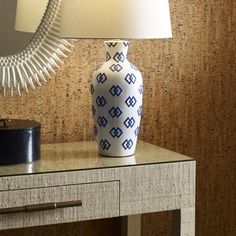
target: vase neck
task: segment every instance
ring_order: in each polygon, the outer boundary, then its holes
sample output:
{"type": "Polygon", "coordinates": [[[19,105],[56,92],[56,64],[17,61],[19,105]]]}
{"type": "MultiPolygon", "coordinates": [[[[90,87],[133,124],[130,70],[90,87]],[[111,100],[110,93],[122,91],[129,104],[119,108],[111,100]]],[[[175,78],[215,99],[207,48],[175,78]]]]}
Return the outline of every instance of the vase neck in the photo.
{"type": "Polygon", "coordinates": [[[128,41],[123,41],[119,40],[115,41],[114,40],[112,41],[106,41],[104,42],[106,51],[106,61],[113,60],[120,63],[124,62],[127,58],[128,47],[129,45],[128,41]]]}

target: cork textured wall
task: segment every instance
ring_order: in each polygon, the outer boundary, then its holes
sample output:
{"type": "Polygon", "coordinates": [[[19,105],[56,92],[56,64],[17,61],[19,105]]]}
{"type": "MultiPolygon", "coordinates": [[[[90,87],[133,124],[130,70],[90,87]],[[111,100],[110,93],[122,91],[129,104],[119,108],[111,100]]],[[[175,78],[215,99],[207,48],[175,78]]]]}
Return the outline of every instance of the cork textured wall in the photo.
{"type": "MultiPolygon", "coordinates": [[[[197,159],[197,209],[196,236],[232,236],[236,235],[236,107],[236,0],[170,0],[173,31],[173,40],[159,40],[131,41],[129,59],[141,69],[144,79],[144,107],[140,139],[189,155],[197,159]]],[[[94,138],[92,133],[91,102],[89,91],[91,73],[104,59],[103,41],[99,40],[81,40],[75,44],[74,51],[66,61],[62,69],[46,86],[19,97],[0,99],[0,117],[35,119],[42,123],[42,139],[44,143],[90,140],[94,138]]],[[[107,220],[82,224],[73,224],[21,230],[21,235],[58,235],[86,235],[119,235],[119,230],[113,231],[114,226],[119,228],[120,220],[107,220]],[[81,228],[90,229],[84,232],[81,228]]],[[[171,235],[171,226],[172,212],[152,214],[142,216],[142,236],[171,235]]],[[[0,232],[0,235],[11,236],[16,235],[16,230],[0,232]]]]}

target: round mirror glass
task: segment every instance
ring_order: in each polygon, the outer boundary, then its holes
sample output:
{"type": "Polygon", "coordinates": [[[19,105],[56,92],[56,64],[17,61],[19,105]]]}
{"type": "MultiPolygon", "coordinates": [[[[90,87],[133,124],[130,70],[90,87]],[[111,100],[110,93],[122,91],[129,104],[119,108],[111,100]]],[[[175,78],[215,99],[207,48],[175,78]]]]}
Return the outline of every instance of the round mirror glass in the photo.
{"type": "MultiPolygon", "coordinates": [[[[36,30],[39,24],[41,19],[36,20],[32,19],[35,15],[32,11],[32,6],[30,10],[29,9],[30,2],[39,0],[0,0],[0,56],[2,57],[7,56],[21,52],[30,42],[33,37],[36,30]],[[32,24],[36,24],[33,30],[27,29],[29,23],[32,28],[32,24]]],[[[44,12],[46,9],[46,4],[44,4],[44,12]]],[[[40,13],[40,17],[42,17],[44,13],[40,13]]],[[[41,0],[40,1],[45,1],[41,0]]],[[[35,2],[34,3],[36,6],[35,2]]]]}

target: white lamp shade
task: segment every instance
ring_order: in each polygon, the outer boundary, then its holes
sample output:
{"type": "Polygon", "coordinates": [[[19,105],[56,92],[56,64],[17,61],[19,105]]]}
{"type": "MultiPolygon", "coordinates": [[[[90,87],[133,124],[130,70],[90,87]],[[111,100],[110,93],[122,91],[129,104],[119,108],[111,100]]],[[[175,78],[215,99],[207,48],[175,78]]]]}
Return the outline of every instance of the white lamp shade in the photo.
{"type": "Polygon", "coordinates": [[[35,32],[40,23],[45,11],[47,6],[48,0],[17,0],[16,15],[15,25],[15,29],[19,31],[30,32],[35,32]]]}
{"type": "Polygon", "coordinates": [[[169,6],[168,0],[63,0],[60,37],[71,38],[96,38],[129,39],[138,39],[171,38],[172,36],[169,6]]]}

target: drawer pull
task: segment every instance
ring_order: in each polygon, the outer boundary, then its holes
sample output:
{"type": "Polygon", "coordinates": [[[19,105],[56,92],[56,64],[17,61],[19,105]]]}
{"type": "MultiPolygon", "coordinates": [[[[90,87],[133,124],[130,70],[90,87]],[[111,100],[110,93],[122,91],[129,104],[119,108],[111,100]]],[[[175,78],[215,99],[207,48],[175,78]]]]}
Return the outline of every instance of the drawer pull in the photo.
{"type": "Polygon", "coordinates": [[[18,207],[6,208],[0,209],[0,215],[3,214],[10,214],[14,213],[31,212],[48,210],[52,210],[60,208],[74,207],[78,206],[82,206],[82,201],[80,200],[75,200],[77,201],[72,201],[53,203],[45,203],[41,204],[29,205],[18,207]]]}

